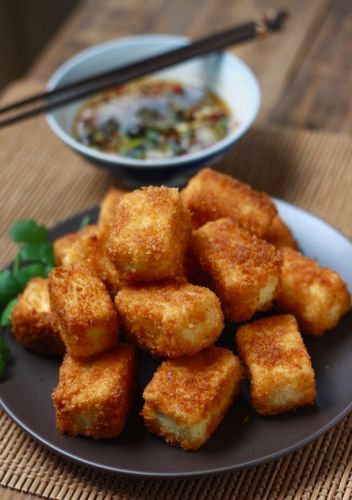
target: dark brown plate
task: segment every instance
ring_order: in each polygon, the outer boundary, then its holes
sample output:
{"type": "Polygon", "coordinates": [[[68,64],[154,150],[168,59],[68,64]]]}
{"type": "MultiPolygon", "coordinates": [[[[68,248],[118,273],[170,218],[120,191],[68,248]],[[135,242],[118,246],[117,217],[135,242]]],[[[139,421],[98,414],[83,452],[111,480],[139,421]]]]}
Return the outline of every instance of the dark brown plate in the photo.
{"type": "MultiPolygon", "coordinates": [[[[166,478],[179,477],[192,477],[232,471],[256,465],[282,456],[308,443],[327,431],[352,410],[351,362],[352,356],[352,316],[350,312],[335,329],[322,338],[304,338],[316,372],[318,395],[316,406],[274,417],[261,417],[255,414],[249,403],[247,387],[243,386],[241,395],[206,445],[196,452],[186,452],[168,445],[163,441],[147,432],[138,414],[141,404],[141,388],[148,382],[157,363],[144,354],[140,354],[140,390],[135,410],[121,436],[115,439],[95,441],[83,438],[75,438],[59,435],[55,428],[54,415],[50,394],[57,382],[59,362],[41,357],[24,350],[13,339],[9,331],[6,334],[11,351],[11,361],[6,379],[0,385],[0,393],[2,406],[12,419],[39,442],[68,459],[106,471],[142,477],[166,478]]],[[[279,200],[278,207],[283,218],[293,230],[296,238],[305,254],[317,258],[321,264],[338,270],[352,290],[352,244],[340,233],[323,221],[311,214],[279,200]]],[[[82,216],[88,214],[95,220],[98,209],[93,209],[77,215],[56,226],[50,233],[52,238],[77,230],[82,216]]],[[[220,343],[232,348],[234,344],[235,326],[228,325],[220,343]]]]}

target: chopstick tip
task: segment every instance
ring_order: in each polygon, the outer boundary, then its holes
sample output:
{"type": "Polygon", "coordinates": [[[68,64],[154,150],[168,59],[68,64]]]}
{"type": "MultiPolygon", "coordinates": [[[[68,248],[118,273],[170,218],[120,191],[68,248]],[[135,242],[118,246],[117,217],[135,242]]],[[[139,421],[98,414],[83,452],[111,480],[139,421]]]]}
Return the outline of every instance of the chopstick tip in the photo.
{"type": "Polygon", "coordinates": [[[262,20],[268,29],[271,31],[279,30],[288,17],[289,13],[288,10],[284,9],[275,9],[271,8],[273,9],[268,9],[264,14],[262,18],[262,20]]]}

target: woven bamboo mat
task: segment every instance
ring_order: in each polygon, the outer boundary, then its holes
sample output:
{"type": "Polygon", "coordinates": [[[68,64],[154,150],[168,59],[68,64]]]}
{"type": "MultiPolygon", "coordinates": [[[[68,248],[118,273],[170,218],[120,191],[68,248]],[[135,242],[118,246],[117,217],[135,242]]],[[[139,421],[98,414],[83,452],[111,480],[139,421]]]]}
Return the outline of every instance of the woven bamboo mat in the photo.
{"type": "MultiPolygon", "coordinates": [[[[352,499],[352,416],[344,420],[334,429],[310,445],[281,459],[253,469],[217,477],[184,481],[141,480],[119,477],[78,466],[56,456],[31,439],[0,411],[0,485],[47,498],[68,499],[104,499],[108,498],[159,499],[237,498],[242,499],[352,499]]],[[[347,136],[271,127],[253,129],[221,163],[220,168],[250,183],[257,188],[308,209],[324,218],[344,232],[347,236],[352,237],[352,140],[347,136]]],[[[96,204],[114,179],[102,170],[93,168],[63,145],[51,132],[43,118],[37,118],[21,125],[1,131],[0,136],[0,236],[0,266],[4,266],[15,253],[6,236],[7,228],[19,217],[32,217],[44,224],[51,225],[71,214],[96,204]]],[[[12,99],[36,89],[36,82],[25,81],[9,89],[6,98],[12,99]]]]}

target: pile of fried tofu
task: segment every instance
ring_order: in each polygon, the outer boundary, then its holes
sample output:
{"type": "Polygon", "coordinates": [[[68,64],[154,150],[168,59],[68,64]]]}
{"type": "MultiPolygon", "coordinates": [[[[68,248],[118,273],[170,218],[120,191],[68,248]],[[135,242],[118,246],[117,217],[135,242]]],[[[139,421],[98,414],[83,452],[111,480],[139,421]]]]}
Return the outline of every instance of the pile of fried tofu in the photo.
{"type": "Polygon", "coordinates": [[[142,414],[147,429],[174,445],[195,450],[207,441],[239,394],[242,379],[248,378],[252,406],[260,415],[273,415],[315,403],[316,396],[315,375],[301,333],[318,336],[333,328],[350,308],[350,296],[346,285],[338,274],[301,254],[290,230],[281,219],[271,198],[228,176],[210,169],[202,169],[183,189],[149,186],[130,192],[111,189],[102,201],[98,223],[55,240],[54,249],[57,264],[48,279],[34,278],[20,297],[12,316],[13,334],[25,347],[42,354],[64,356],[59,375],[59,382],[53,393],[57,429],[62,433],[100,438],[116,437],[121,433],[132,408],[137,386],[137,348],[163,360],[144,390],[142,414]],[[233,350],[215,346],[222,333],[225,319],[233,323],[233,350]]]}

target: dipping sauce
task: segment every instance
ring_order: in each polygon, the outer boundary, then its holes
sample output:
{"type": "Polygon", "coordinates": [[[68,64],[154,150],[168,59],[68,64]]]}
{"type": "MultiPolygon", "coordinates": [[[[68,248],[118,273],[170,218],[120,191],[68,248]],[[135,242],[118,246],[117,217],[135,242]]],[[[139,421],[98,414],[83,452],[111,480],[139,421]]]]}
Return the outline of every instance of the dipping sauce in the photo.
{"type": "Polygon", "coordinates": [[[140,82],[117,86],[90,99],[81,107],[75,119],[73,133],[75,138],[84,145],[95,148],[102,152],[138,159],[155,159],[175,157],[207,148],[225,137],[233,126],[233,121],[225,102],[208,90],[167,80],[144,80],[140,82]]]}

